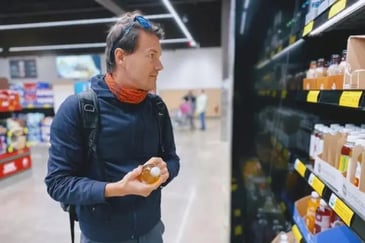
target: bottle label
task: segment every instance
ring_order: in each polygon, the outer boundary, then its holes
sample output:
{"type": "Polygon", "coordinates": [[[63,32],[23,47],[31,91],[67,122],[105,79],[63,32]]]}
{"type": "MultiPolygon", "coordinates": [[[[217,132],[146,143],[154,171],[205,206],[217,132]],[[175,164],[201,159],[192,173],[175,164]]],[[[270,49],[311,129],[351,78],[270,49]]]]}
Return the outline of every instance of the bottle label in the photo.
{"type": "Polygon", "coordinates": [[[319,215],[317,214],[315,218],[315,227],[316,233],[318,233],[323,231],[329,229],[330,225],[330,216],[324,215],[319,215]]]}
{"type": "Polygon", "coordinates": [[[349,161],[350,157],[346,155],[340,155],[339,168],[338,168],[340,172],[344,172],[347,171],[349,161]]]}

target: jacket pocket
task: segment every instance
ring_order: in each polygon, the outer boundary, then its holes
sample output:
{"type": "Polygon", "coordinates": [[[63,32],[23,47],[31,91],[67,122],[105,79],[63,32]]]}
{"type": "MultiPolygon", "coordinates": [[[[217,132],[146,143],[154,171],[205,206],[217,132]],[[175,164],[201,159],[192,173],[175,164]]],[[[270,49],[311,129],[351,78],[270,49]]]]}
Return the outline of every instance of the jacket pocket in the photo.
{"type": "Polygon", "coordinates": [[[79,220],[84,221],[89,220],[93,220],[106,221],[110,220],[111,216],[111,208],[109,204],[94,204],[96,205],[92,205],[82,206],[80,207],[78,215],[79,215],[79,220]]]}

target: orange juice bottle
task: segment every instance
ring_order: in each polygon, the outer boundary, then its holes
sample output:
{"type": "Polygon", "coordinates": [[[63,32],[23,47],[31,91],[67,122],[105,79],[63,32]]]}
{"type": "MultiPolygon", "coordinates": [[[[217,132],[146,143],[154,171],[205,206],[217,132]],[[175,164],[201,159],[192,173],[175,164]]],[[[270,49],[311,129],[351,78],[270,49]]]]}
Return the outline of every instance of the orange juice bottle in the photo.
{"type": "Polygon", "coordinates": [[[317,192],[313,191],[312,190],[311,197],[308,201],[307,205],[307,209],[306,213],[305,222],[309,231],[309,232],[314,233],[315,227],[315,217],[316,211],[319,206],[320,202],[319,194],[317,192]]]}
{"type": "Polygon", "coordinates": [[[156,182],[160,177],[161,172],[159,167],[156,166],[151,164],[146,164],[148,165],[144,165],[142,169],[142,172],[139,177],[139,180],[147,184],[152,184],[156,182]]]}

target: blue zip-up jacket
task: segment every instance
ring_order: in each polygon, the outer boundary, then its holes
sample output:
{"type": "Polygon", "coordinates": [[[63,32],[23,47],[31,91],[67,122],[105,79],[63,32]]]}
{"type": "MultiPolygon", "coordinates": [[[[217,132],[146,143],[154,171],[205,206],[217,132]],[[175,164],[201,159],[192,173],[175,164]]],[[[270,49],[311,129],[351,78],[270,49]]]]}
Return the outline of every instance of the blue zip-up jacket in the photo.
{"type": "MultiPolygon", "coordinates": [[[[106,178],[102,178],[102,173],[98,169],[97,161],[86,161],[87,147],[82,136],[82,124],[78,98],[74,95],[68,97],[60,107],[54,118],[51,128],[51,146],[49,150],[48,171],[45,181],[49,195],[57,201],[75,205],[81,230],[86,237],[92,240],[100,242],[112,242],[133,239],[146,233],[150,230],[159,222],[161,215],[160,205],[161,197],[161,189],[155,190],[147,197],[133,195],[106,199],[104,196],[106,183],[120,181],[127,173],[139,165],[143,164],[152,157],[160,156],[159,151],[159,125],[155,108],[151,97],[149,96],[139,104],[129,104],[120,102],[109,90],[102,76],[99,75],[91,79],[91,87],[96,93],[98,98],[100,126],[97,138],[98,155],[103,164],[106,178]]],[[[163,128],[165,153],[163,159],[167,164],[170,176],[166,184],[179,173],[179,158],[176,153],[171,123],[168,114],[166,114],[163,128]]]]}

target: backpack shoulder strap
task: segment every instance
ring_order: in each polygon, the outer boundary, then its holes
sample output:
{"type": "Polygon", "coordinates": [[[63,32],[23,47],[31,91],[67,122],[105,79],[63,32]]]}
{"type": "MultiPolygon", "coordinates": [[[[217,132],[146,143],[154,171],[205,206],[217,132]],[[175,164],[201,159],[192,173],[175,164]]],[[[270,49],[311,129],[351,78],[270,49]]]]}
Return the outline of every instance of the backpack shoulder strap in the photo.
{"type": "MultiPolygon", "coordinates": [[[[102,166],[98,156],[96,142],[97,135],[99,127],[99,110],[96,93],[91,89],[77,94],[79,103],[79,110],[81,115],[82,125],[82,135],[84,138],[84,144],[88,146],[87,155],[87,160],[92,159],[92,155],[96,159],[99,166],[102,166]]],[[[75,205],[63,205],[64,210],[69,212],[69,217],[71,238],[71,242],[74,243],[75,239],[74,224],[78,220],[75,209],[75,205]]]]}
{"type": "Polygon", "coordinates": [[[79,109],[81,113],[82,124],[83,132],[83,136],[85,136],[85,140],[87,137],[88,153],[87,153],[89,159],[92,153],[97,151],[93,151],[95,144],[96,133],[98,128],[99,118],[99,110],[97,102],[97,97],[95,92],[91,89],[87,90],[78,94],[79,100],[79,109]]]}
{"type": "Polygon", "coordinates": [[[161,98],[157,95],[151,95],[152,97],[152,105],[154,108],[158,120],[159,128],[159,135],[160,151],[161,155],[164,155],[165,151],[165,144],[164,146],[165,139],[164,134],[165,136],[165,121],[167,117],[167,108],[165,104],[161,98]]]}

